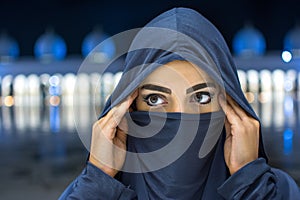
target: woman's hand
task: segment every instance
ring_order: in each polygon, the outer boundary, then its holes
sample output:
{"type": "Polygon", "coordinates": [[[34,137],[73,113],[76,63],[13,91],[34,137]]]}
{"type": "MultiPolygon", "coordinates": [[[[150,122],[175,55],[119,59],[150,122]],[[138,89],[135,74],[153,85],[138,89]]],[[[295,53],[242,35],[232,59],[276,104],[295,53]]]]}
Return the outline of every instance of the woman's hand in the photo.
{"type": "Polygon", "coordinates": [[[122,167],[124,163],[126,154],[126,140],[127,136],[126,134],[127,130],[127,126],[126,121],[124,117],[125,113],[129,110],[130,106],[135,98],[137,97],[137,91],[131,95],[124,101],[110,110],[106,115],[99,120],[94,123],[92,131],[92,137],[90,153],[89,161],[103,171],[109,175],[114,177],[122,167]]]}
{"type": "Polygon", "coordinates": [[[225,123],[226,134],[226,138],[224,146],[224,153],[225,161],[229,170],[232,175],[245,165],[250,162],[258,158],[259,136],[259,127],[260,125],[258,121],[247,114],[228,94],[226,100],[223,95],[219,95],[219,101],[221,106],[226,116],[225,123]]]}

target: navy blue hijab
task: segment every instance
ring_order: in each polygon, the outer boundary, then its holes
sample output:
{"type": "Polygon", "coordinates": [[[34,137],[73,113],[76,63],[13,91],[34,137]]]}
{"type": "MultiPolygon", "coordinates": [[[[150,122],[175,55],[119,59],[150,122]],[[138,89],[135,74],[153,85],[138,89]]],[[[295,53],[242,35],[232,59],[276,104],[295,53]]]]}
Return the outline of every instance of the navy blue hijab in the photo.
{"type": "MultiPolygon", "coordinates": [[[[147,76],[157,68],[174,60],[183,60],[191,62],[200,67],[216,81],[226,92],[229,95],[252,117],[259,120],[257,116],[247,101],[241,89],[236,67],[226,43],[222,36],[213,24],[200,14],[194,10],[187,8],[175,8],[161,14],[155,18],[139,31],[132,42],[125,60],[123,75],[119,83],[113,92],[106,104],[100,118],[106,115],[109,110],[121,102],[136,89],[147,76]]],[[[224,142],[225,131],[224,127],[211,153],[208,154],[206,158],[210,160],[206,168],[204,175],[200,173],[199,178],[199,182],[203,183],[196,199],[219,199],[216,189],[228,178],[229,174],[224,159],[224,154],[223,150],[224,142]]],[[[157,178],[161,171],[140,173],[121,172],[119,178],[124,183],[130,185],[136,190],[138,196],[142,199],[161,198],[166,198],[189,199],[192,197],[181,192],[180,198],[176,195],[172,196],[172,192],[176,193],[176,188],[186,187],[172,182],[172,188],[167,188],[170,183],[168,179],[158,180],[162,185],[160,188],[153,189],[157,182],[157,180],[151,180],[151,177],[157,178]],[[168,196],[164,196],[164,191],[168,191],[168,196]],[[160,196],[153,196],[154,193],[160,196]]],[[[262,138],[260,135],[259,156],[267,158],[263,147],[262,138]]],[[[128,145],[129,148],[136,147],[137,140],[131,140],[129,136],[128,145]]],[[[172,171],[173,167],[169,166],[162,170],[172,171]]],[[[187,170],[193,170],[187,163],[187,170]]],[[[194,188],[186,188],[188,192],[194,188]]],[[[201,187],[196,184],[195,187],[201,187]]],[[[180,178],[184,179],[185,175],[180,178]]]]}

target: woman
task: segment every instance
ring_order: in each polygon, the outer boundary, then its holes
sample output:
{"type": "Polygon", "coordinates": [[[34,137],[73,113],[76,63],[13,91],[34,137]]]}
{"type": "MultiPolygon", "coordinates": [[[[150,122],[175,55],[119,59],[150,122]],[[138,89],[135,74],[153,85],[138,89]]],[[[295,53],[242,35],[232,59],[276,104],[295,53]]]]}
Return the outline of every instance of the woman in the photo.
{"type": "Polygon", "coordinates": [[[89,159],[81,175],[65,190],[60,199],[249,199],[299,199],[300,195],[296,183],[283,171],[268,166],[261,137],[259,120],[245,98],[240,88],[235,65],[224,40],[215,27],[201,15],[192,9],[184,8],[174,8],[160,15],[147,24],[135,37],[127,54],[122,78],[107,103],[105,108],[98,121],[94,124],[89,159]]]}

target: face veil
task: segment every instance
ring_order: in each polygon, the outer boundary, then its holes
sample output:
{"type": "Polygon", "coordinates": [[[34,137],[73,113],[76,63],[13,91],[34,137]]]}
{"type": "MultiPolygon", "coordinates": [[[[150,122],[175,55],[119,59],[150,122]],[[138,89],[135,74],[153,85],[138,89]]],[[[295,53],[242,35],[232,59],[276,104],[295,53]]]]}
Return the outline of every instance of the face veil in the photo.
{"type": "Polygon", "coordinates": [[[171,113],[150,112],[142,111],[136,111],[131,113],[127,116],[128,126],[127,150],[128,152],[124,166],[125,171],[129,169],[133,172],[123,172],[122,179],[143,197],[143,199],[194,199],[202,196],[204,188],[214,156],[216,144],[222,132],[224,124],[224,113],[221,111],[210,113],[201,114],[171,113]],[[139,193],[146,188],[153,188],[145,193],[139,193]],[[214,142],[206,138],[215,138],[214,142]],[[136,181],[136,179],[141,179],[141,181],[136,181]]]}
{"type": "MultiPolygon", "coordinates": [[[[224,159],[224,154],[223,150],[225,131],[223,127],[224,116],[221,112],[201,114],[168,113],[162,114],[137,111],[127,115],[132,123],[131,131],[128,136],[128,151],[123,171],[117,176],[122,182],[133,187],[141,199],[191,199],[221,199],[216,190],[226,179],[229,175],[224,159]],[[150,156],[146,159],[140,156],[150,152],[154,152],[163,148],[171,143],[178,133],[186,136],[189,129],[195,129],[191,143],[178,158],[161,168],[147,170],[151,165],[164,161],[163,157],[156,157],[150,156]],[[156,135],[142,138],[146,133],[137,128],[137,124],[142,127],[155,124],[163,119],[164,123],[156,135]],[[214,127],[214,133],[209,132],[209,126],[214,127]],[[200,148],[208,144],[204,140],[213,145],[209,145],[204,148],[200,148]],[[135,159],[130,158],[134,152],[135,159]],[[193,118],[193,120],[186,120],[186,118],[193,118]],[[185,172],[188,178],[184,178],[185,172]],[[178,124],[183,126],[182,130],[178,124]]],[[[200,67],[229,95],[252,117],[259,120],[255,113],[247,101],[240,87],[235,64],[225,41],[217,29],[204,17],[194,10],[187,8],[175,8],[160,14],[139,31],[133,40],[126,56],[123,73],[119,83],[108,100],[100,117],[105,116],[109,110],[121,102],[136,89],[149,74],[159,67],[172,61],[179,60],[188,61],[200,67]]],[[[262,139],[260,139],[259,156],[266,158],[263,146],[262,139]]],[[[171,154],[176,152],[181,143],[176,143],[171,154]]],[[[173,157],[166,154],[161,154],[166,158],[173,157]]],[[[190,140],[183,137],[181,141],[190,140]]]]}

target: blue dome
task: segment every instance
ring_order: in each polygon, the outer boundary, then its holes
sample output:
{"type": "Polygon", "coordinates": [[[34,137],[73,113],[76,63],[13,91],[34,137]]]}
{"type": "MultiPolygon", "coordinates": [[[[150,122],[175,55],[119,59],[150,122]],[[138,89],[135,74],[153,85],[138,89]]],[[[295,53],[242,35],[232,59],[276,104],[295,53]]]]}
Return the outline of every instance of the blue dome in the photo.
{"type": "Polygon", "coordinates": [[[65,58],[67,51],[67,47],[65,42],[63,38],[55,33],[54,31],[46,31],[46,33],[45,33],[38,38],[35,44],[34,49],[34,53],[36,58],[44,60],[61,60],[65,58]]]}
{"type": "Polygon", "coordinates": [[[287,32],[287,33],[284,38],[284,50],[291,51],[293,50],[300,49],[300,26],[296,26],[296,27],[287,32]]]}
{"type": "Polygon", "coordinates": [[[19,46],[16,40],[4,32],[1,34],[0,35],[0,59],[4,58],[5,57],[9,59],[14,59],[18,57],[20,52],[19,47],[19,46]]]}
{"type": "Polygon", "coordinates": [[[264,37],[262,33],[251,25],[248,25],[244,27],[244,28],[237,32],[233,39],[233,50],[235,55],[240,56],[255,56],[262,55],[265,53],[266,47],[266,42],[264,37]]]}
{"type": "Polygon", "coordinates": [[[101,55],[103,58],[103,62],[105,62],[105,60],[111,59],[115,54],[115,45],[114,41],[110,38],[110,36],[102,31],[98,28],[95,28],[93,31],[88,34],[87,34],[82,43],[82,54],[84,57],[88,56],[88,54],[92,52],[96,54],[101,55]]]}

